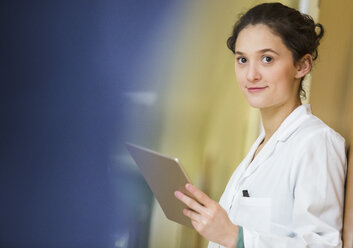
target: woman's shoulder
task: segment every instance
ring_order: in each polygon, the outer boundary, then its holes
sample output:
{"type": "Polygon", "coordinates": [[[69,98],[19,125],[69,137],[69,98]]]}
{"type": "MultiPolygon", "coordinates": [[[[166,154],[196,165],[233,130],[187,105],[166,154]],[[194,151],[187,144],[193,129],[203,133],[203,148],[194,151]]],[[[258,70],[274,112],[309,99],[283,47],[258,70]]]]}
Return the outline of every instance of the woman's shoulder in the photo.
{"type": "Polygon", "coordinates": [[[337,132],[323,121],[316,116],[312,114],[310,114],[301,124],[297,132],[300,139],[307,142],[310,141],[310,143],[316,142],[331,141],[338,144],[343,144],[344,146],[345,140],[338,132],[337,132]]]}
{"type": "Polygon", "coordinates": [[[346,162],[346,157],[345,140],[341,135],[317,117],[313,115],[310,115],[302,122],[295,135],[290,146],[293,147],[292,154],[293,158],[293,163],[298,165],[293,167],[294,171],[300,168],[307,170],[310,169],[316,170],[326,165],[331,168],[340,168],[344,170],[346,162]]]}

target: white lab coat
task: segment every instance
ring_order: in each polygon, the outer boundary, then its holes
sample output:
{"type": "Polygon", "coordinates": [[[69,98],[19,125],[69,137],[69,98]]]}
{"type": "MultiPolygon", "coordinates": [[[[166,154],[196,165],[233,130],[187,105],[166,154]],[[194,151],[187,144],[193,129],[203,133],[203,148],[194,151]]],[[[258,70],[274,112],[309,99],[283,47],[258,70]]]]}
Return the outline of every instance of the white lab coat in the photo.
{"type": "MultiPolygon", "coordinates": [[[[344,139],[332,129],[311,113],[310,105],[301,105],[292,112],[285,120],[251,163],[254,153],[265,136],[263,131],[253,145],[248,154],[234,172],[220,200],[220,205],[227,211],[232,223],[243,227],[245,248],[280,247],[290,248],[313,247],[327,248],[342,246],[341,235],[343,218],[344,186],[346,171],[346,161],[344,139]],[[248,191],[250,197],[243,197],[242,189],[248,191]]],[[[209,248],[221,247],[220,245],[210,242],[209,248]]]]}

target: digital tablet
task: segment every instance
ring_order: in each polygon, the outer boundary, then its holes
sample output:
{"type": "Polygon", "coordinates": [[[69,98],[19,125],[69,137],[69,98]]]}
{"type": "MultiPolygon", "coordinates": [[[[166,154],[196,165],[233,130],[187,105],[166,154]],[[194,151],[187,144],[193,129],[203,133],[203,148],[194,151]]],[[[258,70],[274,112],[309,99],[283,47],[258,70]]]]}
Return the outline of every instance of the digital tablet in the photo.
{"type": "Polygon", "coordinates": [[[138,166],[147,183],[154,194],[162,209],[167,218],[180,224],[193,228],[190,219],[183,214],[183,209],[188,207],[174,196],[174,192],[178,190],[191,197],[185,188],[186,183],[191,183],[190,180],[178,159],[176,158],[169,157],[143,147],[128,143],[125,144],[130,154],[138,166]]]}

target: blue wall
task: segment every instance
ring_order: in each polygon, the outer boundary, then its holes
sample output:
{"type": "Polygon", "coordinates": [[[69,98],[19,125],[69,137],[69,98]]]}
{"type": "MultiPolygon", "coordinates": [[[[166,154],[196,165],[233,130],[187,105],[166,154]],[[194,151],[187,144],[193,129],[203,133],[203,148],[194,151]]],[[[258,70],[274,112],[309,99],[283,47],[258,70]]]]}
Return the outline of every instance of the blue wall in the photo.
{"type": "Polygon", "coordinates": [[[1,0],[0,5],[0,73],[1,86],[0,99],[1,116],[0,161],[1,168],[0,177],[0,247],[115,247],[121,234],[128,232],[130,236],[129,247],[147,247],[149,217],[138,221],[133,207],[140,204],[150,205],[153,197],[140,175],[119,169],[124,167],[115,166],[113,173],[111,167],[113,155],[121,152],[123,138],[123,114],[128,106],[123,100],[122,90],[137,89],[143,87],[132,81],[136,59],[145,51],[141,41],[155,32],[166,9],[170,7],[172,0],[128,1],[99,0],[93,1],[25,1],[1,0]],[[144,197],[133,198],[128,194],[136,194],[144,197]]]}

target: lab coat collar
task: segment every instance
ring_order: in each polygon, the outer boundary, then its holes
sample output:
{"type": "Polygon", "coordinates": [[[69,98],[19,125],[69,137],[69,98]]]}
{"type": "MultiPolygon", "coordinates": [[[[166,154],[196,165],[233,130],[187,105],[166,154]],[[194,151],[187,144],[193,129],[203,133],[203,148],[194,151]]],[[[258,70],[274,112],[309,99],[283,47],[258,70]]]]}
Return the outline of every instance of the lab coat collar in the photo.
{"type": "Polygon", "coordinates": [[[274,134],[274,138],[278,141],[282,141],[283,142],[287,140],[289,136],[295,132],[303,121],[310,115],[311,115],[311,108],[309,104],[304,104],[306,105],[301,105],[291,112],[288,117],[284,120],[278,129],[274,134]]]}
{"type": "Polygon", "coordinates": [[[244,176],[246,177],[252,174],[259,166],[262,163],[270,157],[274,151],[276,146],[278,142],[285,142],[290,136],[292,134],[298,129],[303,120],[311,114],[311,109],[309,104],[305,104],[307,105],[302,105],[298,107],[293,111],[290,114],[283,122],[267,143],[255,158],[251,161],[257,148],[264,138],[265,134],[263,127],[261,132],[259,136],[251,148],[250,151],[244,161],[245,163],[245,169],[246,171],[244,176]],[[247,166],[250,164],[251,162],[251,166],[247,166]]]}

